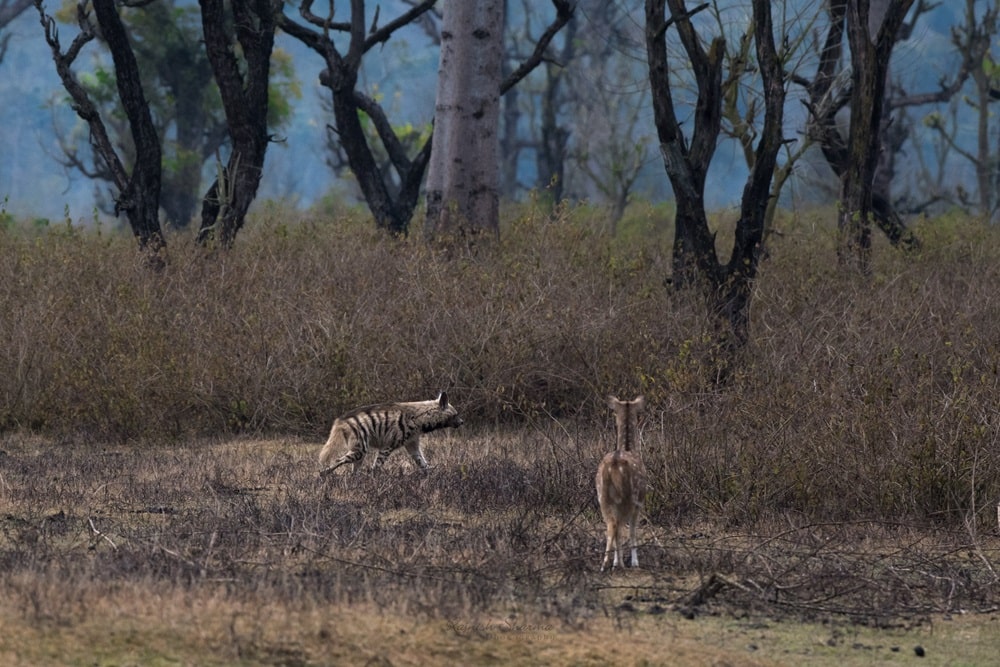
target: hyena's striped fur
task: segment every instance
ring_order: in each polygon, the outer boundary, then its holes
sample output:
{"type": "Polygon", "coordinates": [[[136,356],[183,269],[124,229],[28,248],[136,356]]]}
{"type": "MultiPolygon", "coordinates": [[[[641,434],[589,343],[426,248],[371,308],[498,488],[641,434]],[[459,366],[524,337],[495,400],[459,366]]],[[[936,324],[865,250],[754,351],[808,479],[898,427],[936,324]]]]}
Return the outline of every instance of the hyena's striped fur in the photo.
{"type": "Polygon", "coordinates": [[[328,439],[320,453],[321,476],[328,475],[344,464],[353,463],[355,473],[361,466],[363,460],[369,449],[378,449],[372,469],[378,470],[390,454],[402,446],[422,470],[429,467],[420,447],[420,434],[444,428],[460,426],[463,422],[455,407],[449,404],[446,393],[442,392],[437,399],[426,401],[390,403],[358,408],[338,418],[334,422],[328,439]],[[346,452],[331,465],[330,461],[338,451],[346,452]]]}
{"type": "Polygon", "coordinates": [[[646,471],[641,459],[638,436],[638,414],[645,408],[645,398],[640,396],[631,401],[622,401],[614,397],[608,397],[608,405],[615,414],[617,438],[616,450],[605,455],[599,465],[596,476],[596,484],[598,499],[607,534],[605,554],[601,570],[606,570],[613,555],[613,567],[625,566],[622,551],[622,535],[625,524],[628,525],[632,567],[638,567],[636,528],[646,492],[646,471]]]}

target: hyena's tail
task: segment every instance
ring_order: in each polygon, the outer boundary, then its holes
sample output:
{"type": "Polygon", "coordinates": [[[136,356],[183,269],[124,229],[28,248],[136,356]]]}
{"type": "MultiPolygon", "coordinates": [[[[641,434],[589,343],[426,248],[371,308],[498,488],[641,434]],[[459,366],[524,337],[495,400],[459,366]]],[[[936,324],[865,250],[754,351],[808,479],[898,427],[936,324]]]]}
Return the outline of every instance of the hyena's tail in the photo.
{"type": "Polygon", "coordinates": [[[328,467],[336,452],[340,449],[343,442],[343,436],[339,430],[338,425],[334,425],[328,438],[319,455],[319,463],[322,469],[328,467]]]}

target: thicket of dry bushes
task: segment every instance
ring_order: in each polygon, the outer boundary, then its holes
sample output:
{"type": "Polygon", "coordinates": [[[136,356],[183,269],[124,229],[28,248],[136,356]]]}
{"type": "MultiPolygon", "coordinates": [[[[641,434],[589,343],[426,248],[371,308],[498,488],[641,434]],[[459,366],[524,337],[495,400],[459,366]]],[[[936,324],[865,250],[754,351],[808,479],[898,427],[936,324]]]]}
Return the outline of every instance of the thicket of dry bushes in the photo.
{"type": "Polygon", "coordinates": [[[40,231],[9,227],[0,236],[0,428],[78,442],[177,443],[200,435],[277,433],[321,441],[335,414],[362,403],[430,398],[443,388],[462,410],[469,428],[534,429],[559,425],[610,430],[604,395],[645,393],[650,406],[644,428],[646,460],[659,482],[648,508],[651,520],[667,524],[707,517],[740,526],[792,511],[813,519],[935,520],[975,531],[995,528],[1000,485],[1000,307],[1000,232],[965,219],[933,219],[920,225],[925,250],[907,256],[877,245],[873,278],[844,275],[837,268],[828,216],[818,213],[786,218],[770,245],[753,300],[751,342],[736,360],[724,359],[702,307],[668,288],[669,240],[656,211],[639,210],[623,225],[625,238],[610,240],[601,230],[599,217],[581,208],[550,217],[528,208],[509,216],[499,247],[447,258],[419,240],[388,240],[351,215],[290,218],[278,209],[262,211],[229,253],[205,253],[183,237],[170,239],[168,265],[151,271],[127,237],[54,225],[40,231]]]}

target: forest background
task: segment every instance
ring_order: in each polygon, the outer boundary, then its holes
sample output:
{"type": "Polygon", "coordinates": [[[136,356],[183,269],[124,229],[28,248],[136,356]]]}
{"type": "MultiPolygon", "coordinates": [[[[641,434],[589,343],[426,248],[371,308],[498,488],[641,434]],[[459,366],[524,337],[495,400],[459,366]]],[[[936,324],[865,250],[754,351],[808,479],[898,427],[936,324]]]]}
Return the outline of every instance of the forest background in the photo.
{"type": "MultiPolygon", "coordinates": [[[[549,63],[533,72],[512,94],[504,97],[505,117],[518,119],[501,127],[505,161],[514,161],[504,172],[503,194],[506,200],[523,200],[533,192],[544,192],[552,182],[541,154],[542,117],[550,98],[558,128],[566,134],[566,168],[560,193],[568,202],[583,201],[615,209],[618,200],[669,201],[671,191],[656,147],[643,38],[642,2],[577,3],[573,48],[564,31],[554,37],[549,63]]],[[[66,102],[35,8],[29,7],[1,29],[6,51],[0,68],[0,91],[7,102],[0,111],[0,140],[6,151],[0,169],[0,196],[8,213],[41,219],[108,220],[109,187],[65,166],[64,145],[87,153],[86,131],[66,102]]],[[[323,62],[295,39],[279,32],[276,47],[288,57],[287,114],[268,153],[259,198],[304,210],[327,197],[342,202],[358,201],[356,185],[328,137],[327,127],[332,121],[327,92],[317,84],[323,62]]],[[[904,211],[921,211],[929,203],[975,207],[977,121],[975,82],[970,78],[950,97],[895,113],[894,132],[901,136],[906,158],[899,161],[893,187],[904,211]]],[[[363,59],[361,89],[385,102],[393,124],[425,133],[432,118],[438,62],[437,23],[430,19],[403,29],[363,59]]],[[[894,49],[892,79],[897,95],[936,92],[959,72],[964,55],[955,42],[970,21],[988,31],[991,2],[919,4],[911,36],[894,49]]],[[[739,140],[731,136],[723,138],[711,167],[707,204],[716,211],[736,207],[747,168],[739,140]]],[[[548,3],[510,1],[504,38],[510,63],[521,60],[555,13],[548,3]]],[[[783,193],[783,203],[833,201],[838,193],[834,179],[816,150],[797,166],[791,185],[783,193]]],[[[822,30],[823,3],[816,0],[796,0],[776,5],[774,22],[787,23],[789,34],[822,30]]],[[[748,23],[749,2],[719,2],[719,28],[703,15],[709,34],[722,31],[734,46],[748,23]]],[[[786,105],[786,137],[802,136],[806,119],[803,89],[791,84],[786,105]]],[[[106,50],[91,46],[78,68],[85,73],[111,67],[106,50]]],[[[805,76],[814,65],[804,44],[788,67],[805,76]]],[[[394,17],[409,7],[407,2],[382,2],[381,17],[394,17]]],[[[77,31],[69,12],[59,27],[65,45],[77,31]]],[[[216,173],[214,159],[202,164],[202,192],[216,173]]],[[[988,52],[981,67],[989,79],[992,59],[988,52]]],[[[45,10],[56,13],[60,6],[49,3],[45,10]]],[[[5,8],[27,3],[10,0],[5,8]]],[[[198,6],[177,1],[172,7],[198,6]]]]}

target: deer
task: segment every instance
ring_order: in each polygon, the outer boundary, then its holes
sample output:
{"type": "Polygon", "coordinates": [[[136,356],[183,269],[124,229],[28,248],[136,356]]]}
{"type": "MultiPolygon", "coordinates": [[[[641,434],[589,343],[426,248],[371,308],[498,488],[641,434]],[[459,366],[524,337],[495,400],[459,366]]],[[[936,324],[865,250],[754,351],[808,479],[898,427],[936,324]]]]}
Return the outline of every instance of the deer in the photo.
{"type": "Polygon", "coordinates": [[[624,525],[628,525],[632,567],[638,567],[638,558],[636,536],[637,525],[646,492],[647,474],[640,455],[638,436],[638,414],[645,408],[645,398],[641,395],[630,401],[623,401],[613,396],[608,397],[608,405],[615,415],[617,439],[616,449],[604,456],[598,467],[595,481],[601,514],[606,524],[607,540],[601,572],[606,570],[613,556],[612,569],[624,565],[622,550],[622,536],[624,525]]]}

